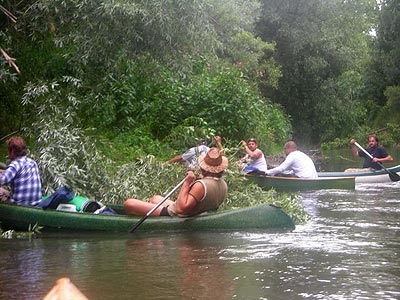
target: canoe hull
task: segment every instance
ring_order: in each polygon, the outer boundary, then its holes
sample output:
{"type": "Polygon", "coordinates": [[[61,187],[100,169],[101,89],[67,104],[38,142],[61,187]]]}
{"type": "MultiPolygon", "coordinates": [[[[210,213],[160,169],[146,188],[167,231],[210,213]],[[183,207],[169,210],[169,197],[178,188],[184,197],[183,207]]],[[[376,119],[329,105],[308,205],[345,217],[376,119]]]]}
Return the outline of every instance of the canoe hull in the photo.
{"type": "MultiPolygon", "coordinates": [[[[318,176],[323,178],[328,177],[355,177],[355,183],[379,183],[392,182],[387,172],[383,170],[360,171],[356,172],[318,172],[318,176]]],[[[400,165],[398,165],[387,169],[391,171],[400,175],[400,165]]]]}
{"type": "MultiPolygon", "coordinates": [[[[140,226],[136,231],[158,231],[179,230],[202,231],[219,230],[228,231],[232,230],[237,231],[255,229],[261,229],[278,231],[283,230],[293,230],[295,226],[292,219],[284,212],[279,208],[272,205],[265,204],[249,208],[235,209],[227,211],[210,213],[203,215],[190,218],[166,217],[149,217],[140,226]]],[[[42,231],[99,231],[122,232],[127,233],[129,229],[142,218],[123,215],[97,215],[89,213],[78,213],[49,210],[44,210],[40,208],[18,206],[9,204],[0,204],[0,226],[4,229],[27,230],[28,226],[36,224],[43,226],[42,231]]]]}
{"type": "Polygon", "coordinates": [[[255,183],[262,188],[266,190],[273,188],[278,191],[292,192],[299,191],[313,190],[332,189],[355,189],[355,177],[336,177],[314,178],[300,178],[290,177],[268,176],[251,175],[247,175],[246,178],[249,182],[255,183]]]}

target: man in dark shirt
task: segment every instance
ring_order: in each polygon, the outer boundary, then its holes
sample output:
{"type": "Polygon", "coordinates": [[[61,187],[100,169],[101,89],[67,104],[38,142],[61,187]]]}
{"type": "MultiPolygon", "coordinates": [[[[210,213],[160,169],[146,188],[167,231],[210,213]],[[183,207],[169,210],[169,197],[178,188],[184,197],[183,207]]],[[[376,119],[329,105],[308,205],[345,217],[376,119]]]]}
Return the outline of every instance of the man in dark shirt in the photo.
{"type": "Polygon", "coordinates": [[[380,146],[378,138],[373,134],[368,135],[368,141],[369,147],[365,149],[374,158],[372,159],[365,153],[357,148],[355,144],[356,141],[352,138],[350,142],[352,149],[353,155],[359,157],[363,157],[364,161],[363,168],[369,168],[377,170],[383,169],[378,163],[390,162],[394,160],[387,152],[384,147],[380,146]]]}

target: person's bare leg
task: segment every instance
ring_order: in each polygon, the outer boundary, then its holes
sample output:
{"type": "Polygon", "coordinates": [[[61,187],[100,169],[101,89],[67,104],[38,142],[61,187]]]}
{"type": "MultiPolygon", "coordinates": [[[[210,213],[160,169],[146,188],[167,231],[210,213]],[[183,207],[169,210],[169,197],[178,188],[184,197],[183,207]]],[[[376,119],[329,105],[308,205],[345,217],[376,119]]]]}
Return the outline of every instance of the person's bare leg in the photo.
{"type": "MultiPolygon", "coordinates": [[[[151,198],[150,197],[149,203],[158,204],[164,197],[160,195],[156,195],[151,198]]],[[[172,204],[173,202],[174,204],[174,201],[167,199],[167,200],[163,202],[162,206],[165,206],[166,207],[172,204]]]]}
{"type": "MultiPolygon", "coordinates": [[[[125,213],[129,215],[143,216],[147,214],[150,210],[154,208],[156,204],[142,201],[137,199],[127,199],[124,203],[125,213]]],[[[156,209],[152,214],[152,216],[159,216],[163,207],[162,205],[156,209]]]]}

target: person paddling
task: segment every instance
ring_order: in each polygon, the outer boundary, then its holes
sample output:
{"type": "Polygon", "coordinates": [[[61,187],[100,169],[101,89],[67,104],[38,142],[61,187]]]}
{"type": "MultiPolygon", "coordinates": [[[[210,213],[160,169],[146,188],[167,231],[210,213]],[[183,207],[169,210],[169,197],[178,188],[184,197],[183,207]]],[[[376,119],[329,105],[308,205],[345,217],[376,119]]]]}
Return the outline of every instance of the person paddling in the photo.
{"type": "Polygon", "coordinates": [[[359,157],[364,157],[363,169],[350,169],[344,170],[347,172],[365,170],[372,170],[370,169],[379,170],[383,168],[379,163],[392,162],[393,160],[392,156],[388,154],[384,147],[379,145],[379,140],[375,134],[368,134],[368,145],[370,146],[365,149],[373,158],[372,160],[364,151],[358,149],[356,145],[356,139],[351,139],[350,143],[352,152],[354,156],[359,157]]]}
{"type": "MultiPolygon", "coordinates": [[[[188,171],[184,182],[181,188],[176,201],[166,200],[153,212],[153,216],[169,216],[188,217],[199,214],[206,211],[215,210],[222,204],[226,196],[228,188],[226,183],[222,177],[224,172],[228,166],[228,159],[223,155],[221,150],[217,148],[211,148],[206,154],[202,154],[198,159],[198,163],[201,174],[198,180],[192,171],[188,171]]],[[[160,195],[155,195],[147,202],[136,199],[127,199],[124,203],[125,212],[130,215],[143,216],[148,212],[155,208],[164,197],[160,195]]]]}
{"type": "Polygon", "coordinates": [[[286,156],[286,158],[284,162],[278,166],[272,169],[266,171],[266,175],[275,175],[282,174],[282,172],[289,171],[289,176],[297,177],[302,178],[317,178],[318,176],[314,163],[310,157],[301,151],[297,150],[297,144],[293,141],[289,141],[284,144],[284,149],[286,156]]]}
{"type": "Polygon", "coordinates": [[[240,164],[239,168],[243,173],[247,174],[251,173],[258,174],[264,174],[267,170],[267,164],[264,153],[258,147],[257,141],[253,138],[250,138],[247,142],[243,140],[241,142],[242,146],[246,152],[246,155],[240,160],[240,164]]]}

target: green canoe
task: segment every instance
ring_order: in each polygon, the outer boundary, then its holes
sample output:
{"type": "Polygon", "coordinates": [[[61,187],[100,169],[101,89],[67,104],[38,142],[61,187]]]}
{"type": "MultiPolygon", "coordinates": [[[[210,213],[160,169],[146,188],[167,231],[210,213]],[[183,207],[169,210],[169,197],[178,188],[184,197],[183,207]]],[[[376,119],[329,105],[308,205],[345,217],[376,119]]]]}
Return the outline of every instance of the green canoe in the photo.
{"type": "MultiPolygon", "coordinates": [[[[272,205],[265,204],[247,208],[213,212],[190,218],[166,217],[148,217],[135,232],[144,231],[157,231],[178,230],[201,231],[221,230],[224,231],[235,231],[259,229],[279,231],[284,230],[293,230],[295,226],[292,219],[284,212],[279,208],[272,205]]],[[[51,210],[44,210],[41,208],[20,206],[9,204],[0,204],[0,226],[4,229],[27,230],[30,223],[32,225],[37,224],[43,227],[42,231],[51,230],[63,231],[67,230],[72,231],[97,231],[128,232],[132,225],[136,224],[142,217],[127,216],[122,214],[114,215],[103,215],[88,213],[71,212],[51,210]]],[[[119,207],[111,207],[120,212],[119,207]]]]}
{"type": "Polygon", "coordinates": [[[291,192],[312,190],[333,189],[355,189],[355,177],[331,177],[307,178],[285,177],[274,176],[252,175],[246,175],[245,177],[249,183],[255,183],[262,188],[266,190],[273,188],[278,191],[291,192]]]}

